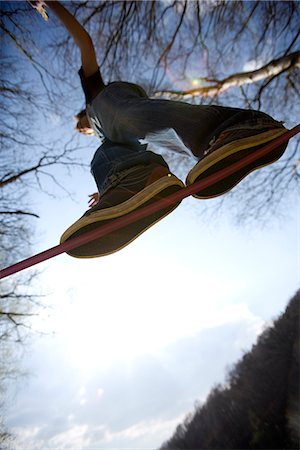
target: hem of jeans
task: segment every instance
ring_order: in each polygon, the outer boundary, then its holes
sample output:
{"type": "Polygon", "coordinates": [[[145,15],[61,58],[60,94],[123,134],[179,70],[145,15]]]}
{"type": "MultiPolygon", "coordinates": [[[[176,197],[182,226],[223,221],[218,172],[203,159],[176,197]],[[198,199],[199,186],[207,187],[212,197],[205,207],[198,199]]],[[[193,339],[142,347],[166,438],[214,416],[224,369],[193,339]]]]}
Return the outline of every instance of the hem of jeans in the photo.
{"type": "Polygon", "coordinates": [[[284,122],[282,121],[276,121],[275,119],[269,118],[259,118],[255,119],[252,119],[241,122],[226,128],[218,135],[226,131],[231,131],[245,129],[249,128],[252,129],[259,129],[265,126],[267,127],[271,125],[275,128],[280,128],[284,127],[284,122]]]}
{"type": "Polygon", "coordinates": [[[104,183],[102,188],[99,192],[100,196],[102,196],[109,190],[115,187],[126,177],[138,169],[144,166],[142,165],[144,164],[138,164],[134,166],[116,173],[112,170],[110,174],[107,177],[104,183]]]}
{"type": "Polygon", "coordinates": [[[284,121],[277,121],[272,118],[255,118],[243,121],[229,127],[224,128],[223,130],[215,134],[209,142],[207,149],[204,151],[203,156],[206,156],[211,153],[211,148],[217,140],[221,135],[223,133],[235,131],[248,129],[257,130],[262,130],[267,127],[268,129],[272,125],[271,129],[284,128],[284,121]]]}

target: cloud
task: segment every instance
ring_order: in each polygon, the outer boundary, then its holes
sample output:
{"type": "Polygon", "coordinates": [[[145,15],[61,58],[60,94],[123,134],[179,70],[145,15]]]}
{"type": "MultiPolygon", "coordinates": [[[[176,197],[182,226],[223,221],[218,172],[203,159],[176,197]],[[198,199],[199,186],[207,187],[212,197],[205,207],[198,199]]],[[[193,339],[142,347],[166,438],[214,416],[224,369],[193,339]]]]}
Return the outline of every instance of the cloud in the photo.
{"type": "Polygon", "coordinates": [[[53,450],[78,449],[86,447],[89,443],[89,438],[85,436],[89,425],[73,425],[49,437],[45,438],[45,430],[46,426],[38,427],[32,427],[25,429],[16,427],[13,432],[21,437],[19,441],[15,446],[15,450],[46,450],[50,449],[53,450]]]}
{"type": "Polygon", "coordinates": [[[163,440],[165,435],[170,433],[170,429],[172,429],[184,419],[184,415],[180,415],[170,420],[156,420],[142,421],[116,432],[112,432],[108,429],[106,430],[104,440],[105,443],[115,446],[118,442],[125,446],[128,442],[132,449],[137,447],[134,443],[135,442],[139,441],[138,447],[142,448],[154,448],[149,446],[149,440],[153,439],[161,441],[163,440]]]}

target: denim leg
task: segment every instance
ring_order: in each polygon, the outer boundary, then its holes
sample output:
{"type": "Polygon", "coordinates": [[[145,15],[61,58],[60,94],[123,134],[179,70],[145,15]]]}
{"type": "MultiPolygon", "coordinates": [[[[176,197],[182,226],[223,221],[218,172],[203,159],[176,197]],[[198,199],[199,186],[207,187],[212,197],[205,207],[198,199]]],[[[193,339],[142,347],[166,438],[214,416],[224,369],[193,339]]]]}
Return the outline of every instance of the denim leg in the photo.
{"type": "Polygon", "coordinates": [[[211,140],[227,128],[242,122],[260,120],[268,121],[274,123],[273,119],[265,113],[259,111],[213,105],[215,106],[193,105],[182,102],[166,100],[158,100],[146,98],[140,98],[120,103],[118,113],[118,126],[121,127],[133,136],[144,139],[148,133],[155,133],[167,128],[173,128],[186,146],[188,147],[197,158],[201,158],[208,147],[211,140]]]}
{"type": "Polygon", "coordinates": [[[107,140],[96,151],[91,163],[91,171],[97,185],[98,191],[101,195],[109,188],[117,184],[132,167],[139,165],[147,165],[153,163],[162,165],[168,168],[167,164],[161,156],[146,150],[146,146],[135,143],[132,145],[115,144],[107,140]]]}

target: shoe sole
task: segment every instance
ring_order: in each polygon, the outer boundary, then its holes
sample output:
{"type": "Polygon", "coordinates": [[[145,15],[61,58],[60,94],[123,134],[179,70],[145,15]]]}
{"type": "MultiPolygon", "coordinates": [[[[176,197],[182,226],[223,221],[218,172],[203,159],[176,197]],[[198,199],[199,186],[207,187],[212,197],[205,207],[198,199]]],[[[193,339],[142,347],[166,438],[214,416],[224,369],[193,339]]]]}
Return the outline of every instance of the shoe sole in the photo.
{"type": "MultiPolygon", "coordinates": [[[[60,242],[61,243],[95,229],[100,227],[119,217],[127,215],[136,210],[168,196],[184,187],[183,182],[176,177],[172,175],[163,177],[141,191],[128,200],[118,205],[96,211],[88,216],[82,218],[77,221],[63,233],[60,242]]],[[[180,203],[179,202],[152,214],[144,218],[138,220],[120,229],[107,234],[93,241],[66,252],[71,256],[78,258],[91,258],[103,256],[113,253],[125,247],[149,228],[172,212],[180,203]]]]}
{"type": "MultiPolygon", "coordinates": [[[[261,134],[234,141],[221,147],[198,162],[189,173],[186,181],[187,185],[191,185],[201,180],[206,177],[215,173],[241,160],[248,155],[260,149],[262,145],[267,143],[287,132],[286,128],[278,131],[270,130],[261,134]]],[[[213,198],[228,192],[250,173],[260,168],[268,165],[279,159],[283,155],[288,143],[284,143],[266,155],[253,162],[226,178],[192,195],[196,198],[203,199],[213,198]]]]}

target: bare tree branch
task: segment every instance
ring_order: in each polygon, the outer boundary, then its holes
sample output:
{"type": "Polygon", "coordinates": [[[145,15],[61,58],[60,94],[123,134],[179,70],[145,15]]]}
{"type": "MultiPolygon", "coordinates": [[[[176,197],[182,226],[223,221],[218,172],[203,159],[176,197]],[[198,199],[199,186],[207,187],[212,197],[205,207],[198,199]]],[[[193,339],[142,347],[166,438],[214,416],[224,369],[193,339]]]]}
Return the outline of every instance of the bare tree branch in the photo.
{"type": "Polygon", "coordinates": [[[26,215],[38,218],[40,218],[41,217],[36,214],[29,212],[19,210],[9,211],[1,211],[0,209],[0,214],[9,215],[26,215]]]}
{"type": "Polygon", "coordinates": [[[290,71],[297,68],[300,68],[300,51],[298,51],[271,61],[257,70],[237,73],[225,78],[221,80],[212,80],[205,77],[198,79],[211,84],[208,86],[198,87],[193,89],[180,91],[176,90],[162,90],[155,93],[156,96],[167,94],[175,95],[186,98],[193,97],[198,95],[202,97],[213,96],[218,95],[232,87],[239,87],[246,84],[252,84],[267,78],[273,78],[281,74],[286,71],[290,71]]]}

